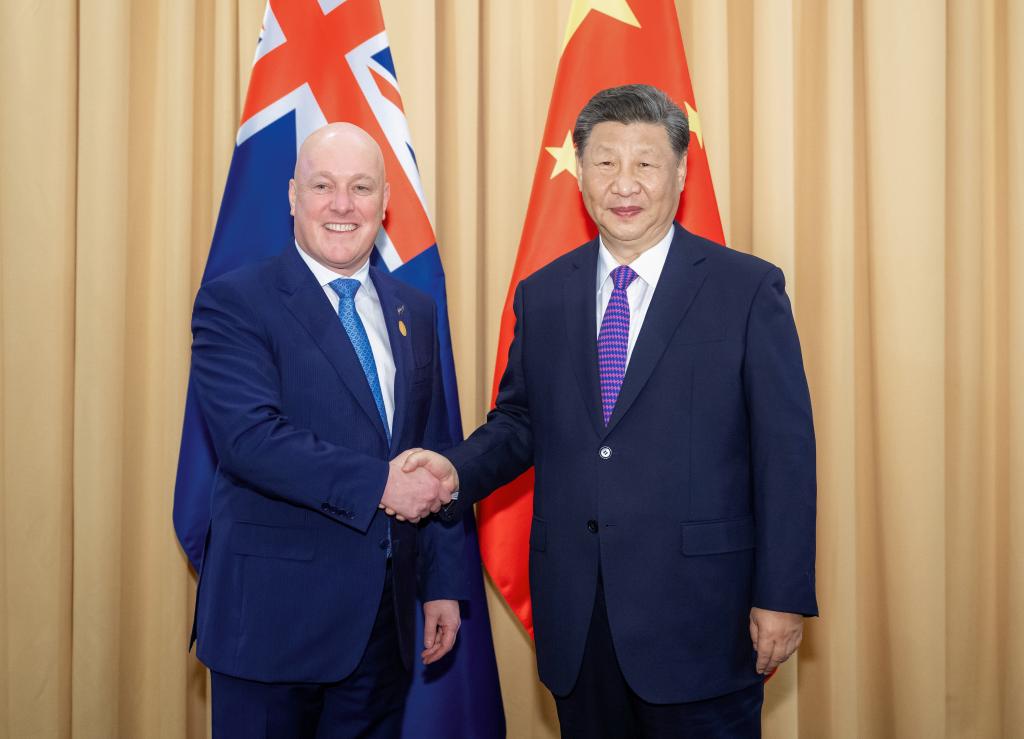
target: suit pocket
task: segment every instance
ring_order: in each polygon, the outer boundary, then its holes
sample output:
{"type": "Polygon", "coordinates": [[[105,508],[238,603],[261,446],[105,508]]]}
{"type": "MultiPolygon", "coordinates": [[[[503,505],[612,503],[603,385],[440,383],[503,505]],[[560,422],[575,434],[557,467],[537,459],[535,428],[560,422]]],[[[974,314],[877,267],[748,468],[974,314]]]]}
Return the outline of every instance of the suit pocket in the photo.
{"type": "Polygon", "coordinates": [[[231,551],[236,554],[260,557],[294,560],[313,560],[315,548],[315,531],[308,528],[285,527],[243,522],[234,522],[231,538],[231,551]]]}
{"type": "Polygon", "coordinates": [[[532,520],[529,545],[531,550],[539,551],[541,552],[546,551],[547,531],[546,522],[535,517],[532,520]]]}
{"type": "Polygon", "coordinates": [[[684,346],[691,346],[703,344],[708,344],[721,343],[729,340],[729,338],[716,335],[706,337],[694,336],[687,337],[679,341],[677,345],[684,346]]]}
{"type": "Polygon", "coordinates": [[[684,555],[691,556],[712,555],[751,549],[755,547],[755,535],[753,518],[749,516],[743,518],[683,524],[681,549],[684,555]]]}

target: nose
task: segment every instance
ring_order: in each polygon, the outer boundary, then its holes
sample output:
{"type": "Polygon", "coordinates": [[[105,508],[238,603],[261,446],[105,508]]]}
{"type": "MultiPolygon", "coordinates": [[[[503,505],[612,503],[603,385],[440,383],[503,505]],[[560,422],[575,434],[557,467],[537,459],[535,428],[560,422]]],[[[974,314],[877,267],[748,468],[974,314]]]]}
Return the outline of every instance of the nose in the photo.
{"type": "Polygon", "coordinates": [[[614,194],[621,196],[628,196],[638,193],[640,188],[638,180],[628,168],[624,168],[615,175],[612,184],[612,190],[614,194]]]}
{"type": "Polygon", "coordinates": [[[338,188],[335,193],[331,201],[331,206],[334,211],[341,213],[346,213],[351,209],[352,201],[351,196],[347,188],[338,188]]]}

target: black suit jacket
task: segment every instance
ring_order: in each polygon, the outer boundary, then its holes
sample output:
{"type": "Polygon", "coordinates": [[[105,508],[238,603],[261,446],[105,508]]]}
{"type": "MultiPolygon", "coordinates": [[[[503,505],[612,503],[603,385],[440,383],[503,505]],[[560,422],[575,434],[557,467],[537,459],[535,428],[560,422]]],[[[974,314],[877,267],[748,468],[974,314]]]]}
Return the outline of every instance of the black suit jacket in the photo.
{"type": "Polygon", "coordinates": [[[534,515],[530,539],[530,578],[540,679],[557,695],[570,692],[579,671],[600,571],[616,653],[628,683],[643,699],[658,703],[693,701],[734,691],[759,681],[747,623],[751,606],[815,615],[815,449],[809,397],[795,327],[781,271],[767,262],[701,239],[677,226],[668,257],[631,357],[615,409],[607,428],[601,415],[595,329],[598,241],[591,241],[521,281],[514,296],[515,331],[495,407],[484,426],[447,454],[460,473],[461,495],[450,516],[535,465],[534,515]]]}

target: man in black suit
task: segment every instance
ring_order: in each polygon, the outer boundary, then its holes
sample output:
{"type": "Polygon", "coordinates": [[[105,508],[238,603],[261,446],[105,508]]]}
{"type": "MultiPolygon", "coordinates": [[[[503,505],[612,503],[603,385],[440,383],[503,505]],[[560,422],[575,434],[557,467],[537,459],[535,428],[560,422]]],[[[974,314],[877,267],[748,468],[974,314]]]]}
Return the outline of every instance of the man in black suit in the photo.
{"type": "Polygon", "coordinates": [[[764,676],[792,654],[801,641],[803,616],[817,614],[814,583],[815,523],[815,448],[810,403],[795,326],[781,271],[767,262],[699,238],[673,222],[685,180],[689,125],[683,112],[656,87],[630,85],[600,92],[583,108],[574,130],[579,188],[600,235],[520,282],[514,295],[515,332],[494,410],[466,442],[441,454],[414,452],[405,467],[426,466],[460,494],[441,514],[449,518],[534,465],[536,478],[530,546],[530,577],[539,675],[555,696],[564,737],[759,737],[764,676]]]}

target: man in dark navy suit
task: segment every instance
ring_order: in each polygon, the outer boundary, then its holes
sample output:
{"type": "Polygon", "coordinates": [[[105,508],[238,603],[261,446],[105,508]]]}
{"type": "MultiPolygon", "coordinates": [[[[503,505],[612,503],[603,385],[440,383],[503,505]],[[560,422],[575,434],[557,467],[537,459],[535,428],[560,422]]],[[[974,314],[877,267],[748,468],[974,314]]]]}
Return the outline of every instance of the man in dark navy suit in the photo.
{"type": "Polygon", "coordinates": [[[471,438],[441,456],[427,451],[413,453],[405,469],[426,466],[460,493],[441,515],[449,518],[534,465],[536,476],[530,547],[530,579],[539,676],[555,696],[563,735],[570,737],[759,737],[764,676],[792,654],[801,641],[803,616],[817,614],[814,581],[815,525],[815,449],[809,396],[794,322],[781,271],[767,262],[694,236],[673,222],[686,176],[687,118],[659,89],[632,84],[599,92],[582,110],[574,130],[579,188],[600,235],[520,282],[514,295],[515,332],[494,410],[471,438]]]}
{"type": "Polygon", "coordinates": [[[405,449],[451,444],[444,421],[435,306],[431,298],[368,265],[390,195],[380,149],[370,136],[352,124],[332,124],[313,133],[301,146],[289,192],[296,237],[278,257],[236,270],[202,287],[193,311],[193,379],[219,461],[212,498],[212,519],[202,563],[194,629],[199,656],[212,672],[213,732],[215,737],[398,737],[413,654],[416,592],[422,597],[425,626],[423,662],[435,662],[452,648],[460,623],[458,599],[464,596],[462,527],[425,519],[450,500],[450,491],[425,470],[401,471],[405,449]],[[387,517],[382,508],[396,511],[402,520],[387,517]]]}

